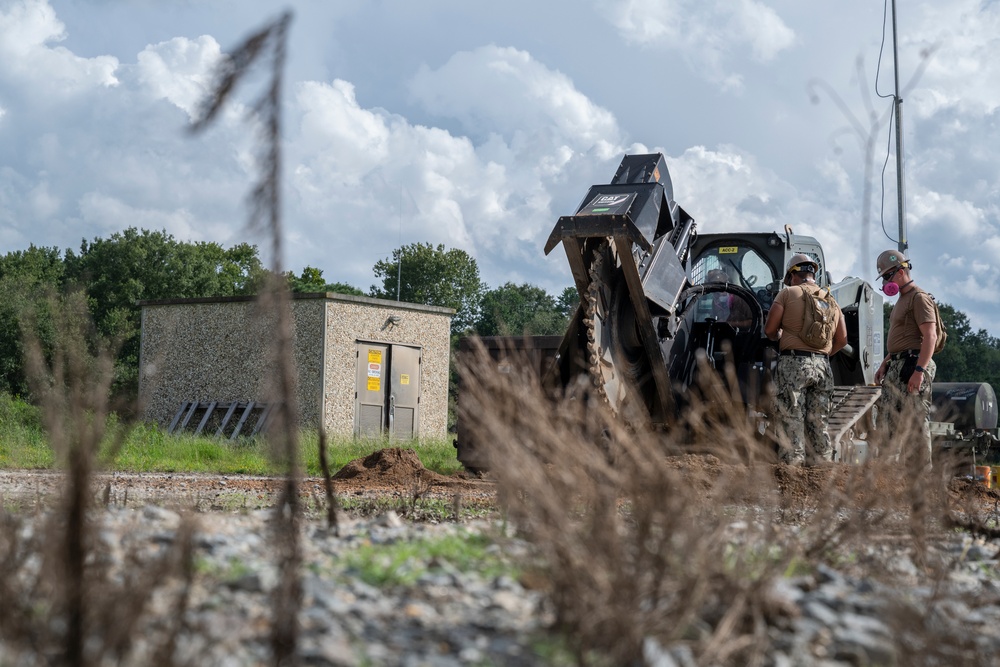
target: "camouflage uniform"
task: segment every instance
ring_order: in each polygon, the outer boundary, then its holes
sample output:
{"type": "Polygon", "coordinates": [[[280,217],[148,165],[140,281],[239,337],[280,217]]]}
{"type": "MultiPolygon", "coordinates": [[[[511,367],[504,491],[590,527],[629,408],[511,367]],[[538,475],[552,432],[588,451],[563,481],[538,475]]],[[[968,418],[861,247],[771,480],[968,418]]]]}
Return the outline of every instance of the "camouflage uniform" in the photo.
{"type": "Polygon", "coordinates": [[[913,417],[922,418],[921,426],[922,436],[929,462],[932,450],[932,441],[930,431],[930,419],[932,403],[932,383],[936,373],[936,363],[931,359],[925,367],[919,392],[915,394],[908,393],[907,382],[899,376],[907,360],[905,356],[899,359],[890,359],[882,384],[882,393],[880,399],[879,412],[883,419],[880,431],[887,435],[901,433],[913,417]]]}
{"type": "Polygon", "coordinates": [[[829,358],[824,356],[801,357],[797,356],[779,356],[776,372],[776,402],[782,421],[787,442],[783,442],[780,455],[783,462],[794,465],[832,460],[833,448],[827,426],[831,414],[834,383],[829,358]]]}

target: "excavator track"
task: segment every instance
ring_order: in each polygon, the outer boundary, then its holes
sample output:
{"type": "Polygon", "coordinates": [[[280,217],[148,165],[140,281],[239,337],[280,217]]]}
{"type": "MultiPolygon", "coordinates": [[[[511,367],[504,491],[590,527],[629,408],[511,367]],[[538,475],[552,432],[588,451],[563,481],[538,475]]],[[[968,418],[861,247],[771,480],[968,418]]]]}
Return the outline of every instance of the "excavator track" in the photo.
{"type": "Polygon", "coordinates": [[[594,258],[588,269],[590,282],[585,299],[584,316],[583,320],[586,334],[586,354],[588,375],[598,395],[607,403],[608,398],[604,383],[604,377],[601,366],[602,350],[599,339],[598,326],[598,308],[601,298],[602,290],[606,288],[602,274],[604,259],[608,246],[607,240],[594,253],[594,258]]]}
{"type": "Polygon", "coordinates": [[[615,258],[613,241],[607,238],[596,247],[588,267],[589,285],[584,298],[583,323],[586,342],[586,362],[587,374],[596,394],[615,413],[629,422],[642,423],[650,418],[641,393],[644,385],[652,379],[648,358],[644,352],[635,321],[635,315],[626,285],[615,258]]]}
{"type": "Polygon", "coordinates": [[[860,385],[858,386],[835,386],[833,400],[834,406],[828,425],[828,432],[840,459],[855,462],[855,454],[852,450],[855,438],[866,441],[875,426],[877,403],[881,394],[881,387],[875,386],[860,385]]]}

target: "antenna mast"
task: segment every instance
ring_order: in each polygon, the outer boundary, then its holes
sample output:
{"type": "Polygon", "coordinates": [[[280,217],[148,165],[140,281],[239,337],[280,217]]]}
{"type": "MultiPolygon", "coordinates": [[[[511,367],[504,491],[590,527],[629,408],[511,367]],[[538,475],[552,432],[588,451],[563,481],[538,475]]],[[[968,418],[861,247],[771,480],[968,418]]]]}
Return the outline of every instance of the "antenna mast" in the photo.
{"type": "Polygon", "coordinates": [[[893,100],[895,111],[895,135],[898,221],[898,250],[904,254],[908,247],[905,217],[905,199],[903,157],[902,120],[902,100],[900,96],[896,11],[896,0],[892,0],[892,24],[895,91],[893,100]]]}

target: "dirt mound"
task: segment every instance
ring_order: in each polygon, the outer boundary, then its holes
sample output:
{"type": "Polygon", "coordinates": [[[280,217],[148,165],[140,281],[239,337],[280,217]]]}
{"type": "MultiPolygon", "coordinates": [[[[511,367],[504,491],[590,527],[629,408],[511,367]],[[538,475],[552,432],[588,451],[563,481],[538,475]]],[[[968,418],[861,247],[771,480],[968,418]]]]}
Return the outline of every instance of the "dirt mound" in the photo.
{"type": "Polygon", "coordinates": [[[429,470],[424,467],[414,449],[386,448],[375,452],[363,458],[355,459],[346,465],[333,476],[333,480],[348,480],[357,483],[387,486],[411,487],[415,485],[451,485],[454,480],[429,470]]]}

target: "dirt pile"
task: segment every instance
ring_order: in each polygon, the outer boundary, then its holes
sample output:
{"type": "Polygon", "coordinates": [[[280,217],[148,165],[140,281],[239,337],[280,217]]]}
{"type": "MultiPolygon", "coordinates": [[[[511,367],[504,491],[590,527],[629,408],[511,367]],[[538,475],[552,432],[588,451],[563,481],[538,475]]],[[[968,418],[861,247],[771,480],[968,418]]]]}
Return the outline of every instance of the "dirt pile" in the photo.
{"type": "Polygon", "coordinates": [[[333,479],[339,481],[350,481],[355,484],[366,484],[382,486],[411,487],[415,485],[436,486],[449,486],[455,484],[457,480],[442,475],[429,470],[424,467],[414,449],[389,448],[379,450],[363,458],[353,460],[333,475],[333,479]]]}

